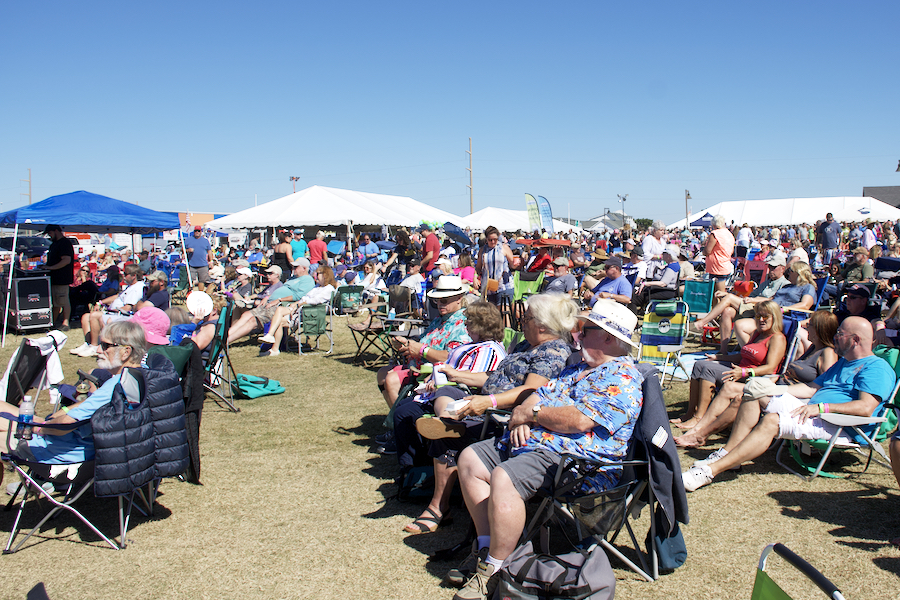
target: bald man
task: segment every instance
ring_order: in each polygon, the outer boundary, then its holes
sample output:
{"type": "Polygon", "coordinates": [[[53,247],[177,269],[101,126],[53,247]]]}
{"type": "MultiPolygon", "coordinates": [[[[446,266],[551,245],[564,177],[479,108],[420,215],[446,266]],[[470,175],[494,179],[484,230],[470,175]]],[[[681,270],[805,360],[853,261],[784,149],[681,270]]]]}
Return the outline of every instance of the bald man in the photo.
{"type": "MultiPolygon", "coordinates": [[[[796,384],[788,386],[773,386],[772,394],[743,402],[738,412],[728,443],[704,460],[698,462],[682,475],[686,489],[691,492],[709,483],[719,474],[754,459],[764,453],[775,439],[831,439],[838,428],[819,419],[819,414],[828,412],[869,417],[882,412],[884,403],[888,401],[895,382],[894,372],[886,361],[874,355],[872,351],[874,335],[872,325],[861,317],[852,316],[842,321],[834,338],[835,350],[840,358],[832,367],[809,384],[796,384]]],[[[842,431],[840,442],[857,441],[853,432],[842,431]]],[[[870,438],[878,424],[862,429],[870,438]]]]}

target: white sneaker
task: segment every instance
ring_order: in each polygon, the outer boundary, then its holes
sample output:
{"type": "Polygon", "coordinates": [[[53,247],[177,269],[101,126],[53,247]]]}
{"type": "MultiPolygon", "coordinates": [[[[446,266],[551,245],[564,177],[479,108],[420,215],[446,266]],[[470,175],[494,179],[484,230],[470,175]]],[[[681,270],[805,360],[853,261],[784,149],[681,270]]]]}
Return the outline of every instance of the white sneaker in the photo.
{"type": "Polygon", "coordinates": [[[269,350],[268,355],[268,356],[272,357],[273,356],[278,356],[280,353],[281,352],[277,349],[273,347],[273,348],[269,350]]]}
{"type": "Polygon", "coordinates": [[[261,337],[260,336],[259,341],[263,343],[274,344],[276,340],[275,339],[273,335],[267,334],[261,337]]]}
{"type": "Polygon", "coordinates": [[[716,450],[707,456],[707,458],[702,460],[696,461],[693,464],[693,466],[707,466],[720,460],[725,457],[729,452],[722,447],[716,450]]]}
{"type": "Polygon", "coordinates": [[[712,482],[713,478],[712,472],[709,466],[703,465],[699,466],[695,465],[682,474],[683,482],[686,491],[692,492],[712,482]]]}
{"type": "Polygon", "coordinates": [[[76,355],[83,357],[94,357],[98,355],[99,350],[99,346],[95,346],[88,344],[86,349],[78,351],[76,355]]]}
{"type": "Polygon", "coordinates": [[[80,353],[87,350],[90,346],[90,345],[87,341],[80,346],[76,348],[72,349],[70,349],[70,354],[76,355],[80,355],[80,353]]]}
{"type": "MultiPolygon", "coordinates": [[[[20,484],[19,482],[11,482],[6,488],[6,493],[11,496],[14,495],[19,488],[20,484]]],[[[54,484],[48,481],[41,484],[41,488],[48,493],[52,494],[55,490],[54,484]]],[[[25,497],[27,491],[31,491],[30,485],[23,488],[19,493],[18,499],[21,499],[25,497]]]]}

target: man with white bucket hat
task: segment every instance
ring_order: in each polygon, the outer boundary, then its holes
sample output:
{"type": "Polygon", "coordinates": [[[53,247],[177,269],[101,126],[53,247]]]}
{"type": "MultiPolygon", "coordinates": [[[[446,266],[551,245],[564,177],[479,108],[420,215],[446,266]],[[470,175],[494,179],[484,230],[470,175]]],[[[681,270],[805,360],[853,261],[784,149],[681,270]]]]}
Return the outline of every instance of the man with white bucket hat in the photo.
{"type": "MultiPolygon", "coordinates": [[[[634,344],[630,339],[638,320],[633,312],[618,302],[603,299],[597,301],[589,314],[579,317],[583,321],[582,346],[583,361],[564,370],[559,377],[534,393],[513,411],[506,434],[498,440],[485,440],[468,447],[459,455],[459,478],[466,504],[475,524],[478,536],[472,553],[457,570],[471,574],[464,588],[455,596],[455,600],[482,599],[492,595],[497,583],[499,567],[515,548],[525,524],[525,502],[541,488],[552,482],[563,453],[606,461],[624,459],[642,404],[642,377],[629,353],[634,344]]],[[[621,475],[621,468],[610,468],[590,479],[588,492],[614,488],[621,475]]]]}

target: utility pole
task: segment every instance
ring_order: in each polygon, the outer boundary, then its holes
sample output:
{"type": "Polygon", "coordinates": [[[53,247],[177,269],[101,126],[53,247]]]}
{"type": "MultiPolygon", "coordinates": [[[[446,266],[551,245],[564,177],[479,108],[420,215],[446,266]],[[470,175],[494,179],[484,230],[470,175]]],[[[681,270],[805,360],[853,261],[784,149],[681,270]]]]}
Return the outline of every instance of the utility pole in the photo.
{"type": "Polygon", "coordinates": [[[469,148],[467,152],[469,156],[469,166],[467,169],[469,173],[469,185],[467,186],[470,192],[470,214],[474,213],[473,186],[472,154],[472,139],[470,136],[469,141],[469,148]]]}
{"type": "Polygon", "coordinates": [[[290,180],[292,183],[293,188],[293,192],[296,193],[296,183],[299,179],[299,177],[290,176],[290,180]]]}
{"type": "MultiPolygon", "coordinates": [[[[23,182],[27,181],[28,185],[28,204],[31,205],[32,201],[32,192],[31,171],[30,167],[28,170],[29,174],[29,178],[26,180],[19,180],[23,182]]],[[[25,195],[23,192],[19,195],[25,195]]]]}
{"type": "Polygon", "coordinates": [[[692,199],[690,195],[688,190],[685,190],[685,198],[686,220],[685,229],[690,229],[690,222],[689,220],[690,214],[688,206],[688,200],[692,199]]]}

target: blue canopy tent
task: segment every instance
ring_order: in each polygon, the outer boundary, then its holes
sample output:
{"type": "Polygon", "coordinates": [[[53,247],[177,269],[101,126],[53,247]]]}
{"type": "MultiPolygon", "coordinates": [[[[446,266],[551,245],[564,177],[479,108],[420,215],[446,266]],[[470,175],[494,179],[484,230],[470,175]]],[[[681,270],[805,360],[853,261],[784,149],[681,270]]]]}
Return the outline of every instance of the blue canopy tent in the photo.
{"type": "Polygon", "coordinates": [[[690,227],[708,227],[712,225],[714,218],[715,217],[708,212],[698,219],[690,223],[690,227]]]}
{"type": "MultiPolygon", "coordinates": [[[[14,249],[19,229],[42,230],[49,224],[59,225],[66,231],[84,233],[118,233],[143,234],[180,229],[180,223],[177,215],[152,210],[122,201],[85,191],[78,191],[48,198],[35,204],[0,213],[0,226],[15,227],[13,246],[14,249]]],[[[9,309],[9,298],[12,287],[12,268],[8,280],[2,347],[5,346],[6,327],[9,309]]]]}

